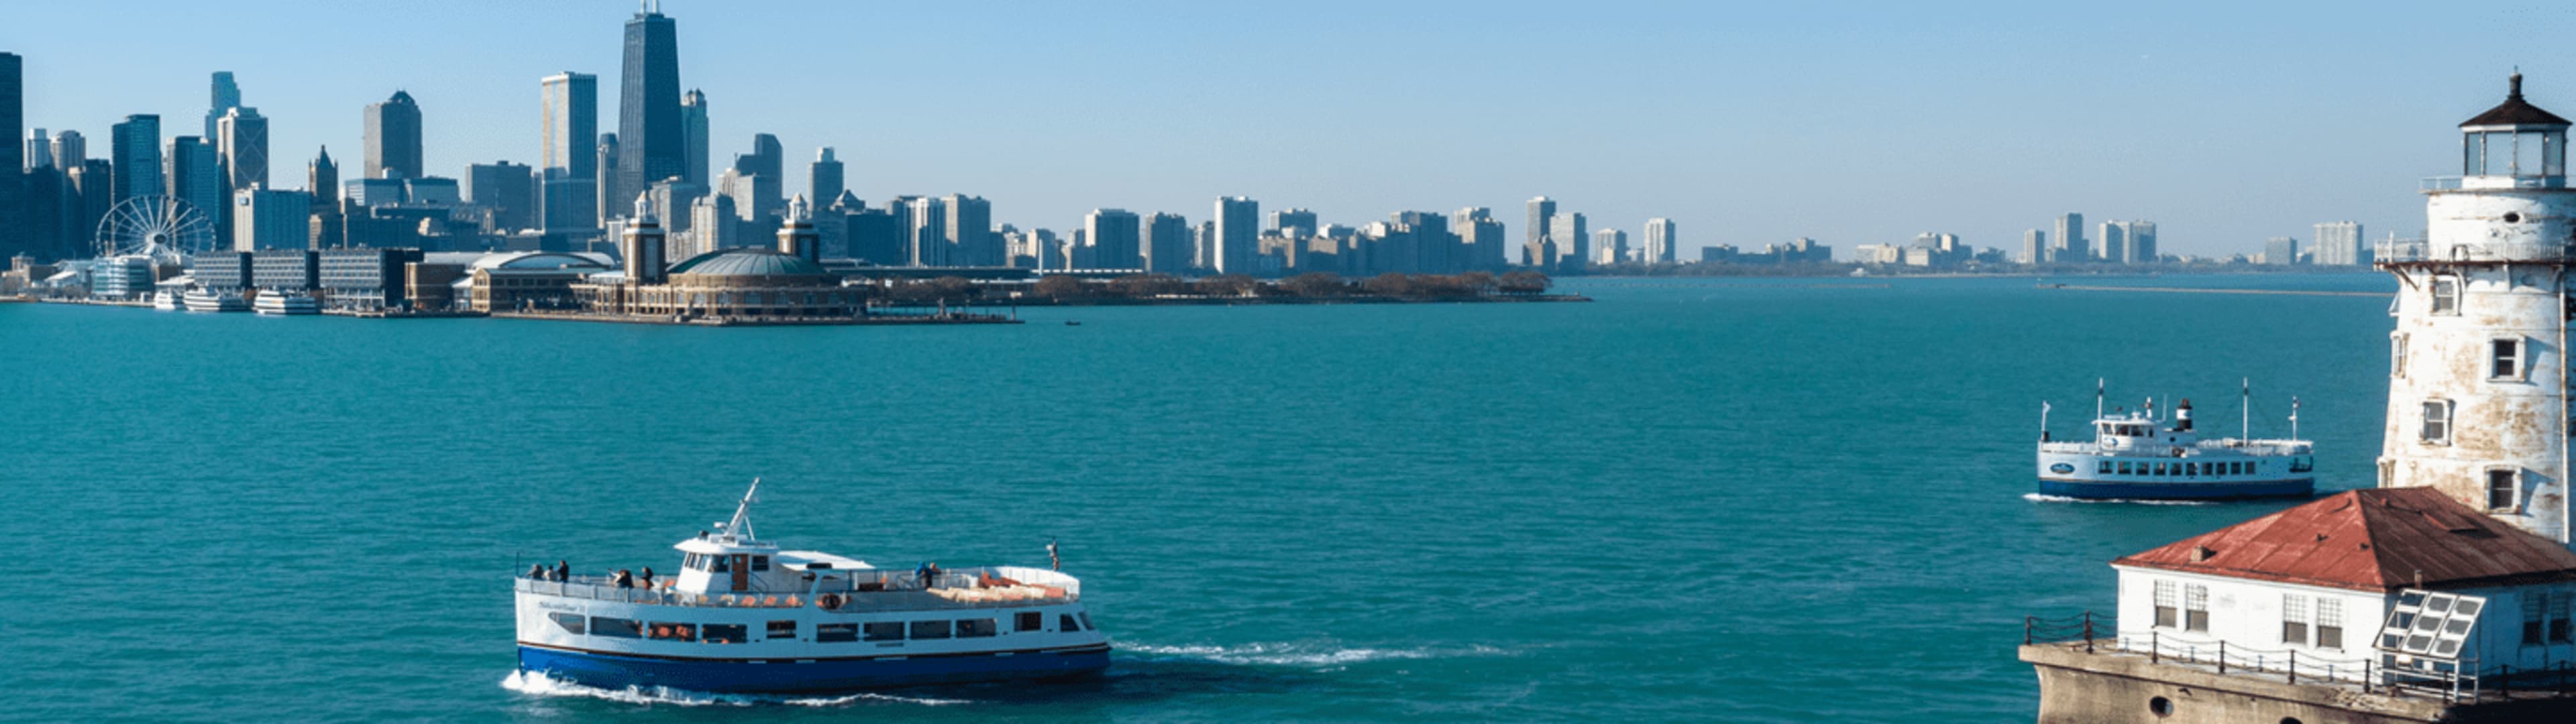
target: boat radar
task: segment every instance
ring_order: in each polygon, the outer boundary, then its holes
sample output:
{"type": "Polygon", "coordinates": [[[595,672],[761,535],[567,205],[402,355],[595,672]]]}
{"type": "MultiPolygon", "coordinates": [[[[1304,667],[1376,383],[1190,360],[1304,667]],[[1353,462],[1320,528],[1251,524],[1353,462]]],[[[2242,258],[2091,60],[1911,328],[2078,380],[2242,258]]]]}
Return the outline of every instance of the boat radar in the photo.
{"type": "Polygon", "coordinates": [[[731,518],[673,546],[683,554],[678,574],[657,579],[652,568],[575,575],[569,565],[537,566],[514,580],[519,670],[600,688],[661,687],[707,693],[824,693],[913,685],[1077,677],[1104,670],[1111,646],[1083,609],[1079,579],[1047,568],[1006,566],[948,569],[927,562],[910,572],[877,568],[861,560],[813,551],[787,550],[756,536],[750,514],[760,488],[757,480],[739,501],[731,518]]]}

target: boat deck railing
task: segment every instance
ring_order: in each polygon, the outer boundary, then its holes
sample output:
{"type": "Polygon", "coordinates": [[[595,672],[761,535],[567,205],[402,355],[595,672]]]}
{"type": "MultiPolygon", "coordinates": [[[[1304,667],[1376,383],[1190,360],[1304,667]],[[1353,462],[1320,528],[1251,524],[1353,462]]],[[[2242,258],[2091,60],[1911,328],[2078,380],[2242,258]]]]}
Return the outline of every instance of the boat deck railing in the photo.
{"type": "Polygon", "coordinates": [[[2145,443],[2117,448],[2105,448],[2093,441],[2052,441],[2039,443],[2039,453],[2090,454],[2114,453],[2132,457],[2164,455],[2172,455],[2174,450],[2204,450],[2221,449],[2232,450],[2258,456],[2280,456],[2312,454],[2312,442],[2300,440],[2223,438],[2201,440],[2190,446],[2160,443],[2145,443]]]}
{"type": "Polygon", "coordinates": [[[852,575],[830,577],[811,591],[777,591],[697,593],[672,590],[673,579],[659,579],[649,589],[638,583],[620,586],[614,576],[574,575],[563,581],[514,577],[514,591],[545,596],[654,605],[693,607],[790,609],[812,607],[839,612],[1005,608],[1079,602],[1079,584],[1069,577],[1049,571],[1012,567],[943,570],[927,587],[913,573],[882,570],[838,571],[852,575]]]}

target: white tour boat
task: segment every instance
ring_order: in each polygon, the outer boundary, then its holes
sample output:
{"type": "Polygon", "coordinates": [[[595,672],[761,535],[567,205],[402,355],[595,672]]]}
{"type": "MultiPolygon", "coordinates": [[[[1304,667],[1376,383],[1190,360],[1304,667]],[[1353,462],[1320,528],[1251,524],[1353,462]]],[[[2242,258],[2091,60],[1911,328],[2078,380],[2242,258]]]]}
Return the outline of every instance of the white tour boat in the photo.
{"type": "Polygon", "coordinates": [[[164,311],[180,311],[184,309],[180,295],[165,289],[157,292],[152,296],[152,305],[154,309],[164,311]]]}
{"type": "Polygon", "coordinates": [[[224,294],[201,288],[192,288],[185,293],[182,300],[187,311],[196,312],[241,312],[250,310],[249,304],[238,294],[224,294]]]}
{"type": "Polygon", "coordinates": [[[1110,641],[1094,628],[1080,601],[1080,581],[1056,570],[1009,566],[943,570],[929,564],[912,571],[881,569],[859,560],[819,552],[787,550],[755,536],[747,515],[758,487],[756,480],[729,520],[673,546],[684,554],[678,572],[658,577],[651,569],[576,576],[565,566],[538,566],[514,580],[519,669],[601,688],[660,687],[710,693],[815,693],[927,684],[1076,677],[1101,671],[1109,664],[1110,641]]]}
{"type": "Polygon", "coordinates": [[[2314,492],[2312,442],[2296,439],[2297,401],[2292,400],[2290,439],[2199,438],[2193,422],[2191,401],[2183,399],[2168,420],[2156,417],[2151,399],[2143,412],[2104,414],[2100,409],[2101,390],[2097,386],[2097,411],[2093,425],[2094,441],[2052,441],[2046,428],[2047,405],[2043,404],[2042,431],[2037,453],[2038,482],[2040,494],[2088,499],[2197,500],[2312,496],[2314,492]]]}
{"type": "Polygon", "coordinates": [[[320,315],[320,308],[317,301],[311,296],[295,293],[268,292],[260,294],[253,304],[253,312],[264,315],[320,315]]]}

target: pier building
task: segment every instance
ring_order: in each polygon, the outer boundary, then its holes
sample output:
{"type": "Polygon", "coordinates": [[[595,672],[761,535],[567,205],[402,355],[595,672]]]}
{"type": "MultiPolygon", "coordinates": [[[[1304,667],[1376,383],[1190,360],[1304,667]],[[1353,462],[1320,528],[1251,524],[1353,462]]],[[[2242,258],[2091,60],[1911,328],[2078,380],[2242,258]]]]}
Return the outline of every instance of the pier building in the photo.
{"type": "Polygon", "coordinates": [[[2576,196],[2565,175],[2567,121],[2524,100],[2518,72],[2503,103],[2462,123],[2462,175],[2426,182],[2428,237],[2379,247],[2374,262],[2401,282],[2391,313],[2389,399],[2375,488],[2351,491],[2118,559],[2117,615],[2028,620],[2020,658],[2034,665],[2041,683],[2041,722],[2576,722],[2576,550],[2571,550],[2567,494],[2570,378],[2565,359],[2571,315],[2568,274],[2576,231],[2576,196]]]}

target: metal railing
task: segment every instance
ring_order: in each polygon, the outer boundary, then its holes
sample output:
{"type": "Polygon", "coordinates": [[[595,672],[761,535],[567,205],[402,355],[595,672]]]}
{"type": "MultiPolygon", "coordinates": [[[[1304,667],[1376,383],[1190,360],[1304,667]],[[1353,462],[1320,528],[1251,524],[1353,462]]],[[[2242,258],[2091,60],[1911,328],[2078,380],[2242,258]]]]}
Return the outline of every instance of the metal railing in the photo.
{"type": "Polygon", "coordinates": [[[2477,658],[2415,666],[2395,665],[2396,655],[2376,651],[2352,658],[2291,649],[2267,649],[2230,644],[2215,638],[2154,630],[2143,633],[2118,634],[2114,618],[2088,613],[2055,619],[2026,616],[2024,645],[2057,645],[2095,655],[2145,656],[2151,663],[2199,667],[2226,675],[2257,676],[2276,675],[2289,684],[2358,686],[2362,693],[2432,698],[2451,703],[2576,695],[2576,662],[2557,661],[2544,668],[2483,667],[2477,658]]]}
{"type": "Polygon", "coordinates": [[[659,578],[651,588],[642,585],[620,586],[612,576],[576,575],[560,581],[515,576],[513,591],[547,596],[667,606],[727,608],[802,608],[809,605],[831,611],[887,611],[1027,607],[1080,601],[1079,583],[1068,576],[1038,569],[1000,566],[944,570],[926,585],[912,572],[861,570],[835,572],[806,590],[794,592],[689,593],[671,590],[676,579],[659,578]]]}

